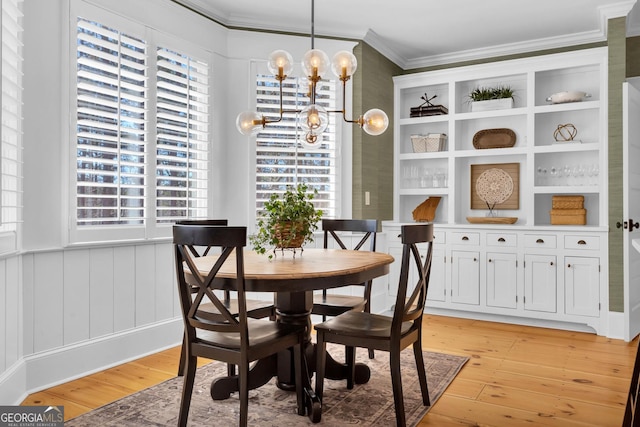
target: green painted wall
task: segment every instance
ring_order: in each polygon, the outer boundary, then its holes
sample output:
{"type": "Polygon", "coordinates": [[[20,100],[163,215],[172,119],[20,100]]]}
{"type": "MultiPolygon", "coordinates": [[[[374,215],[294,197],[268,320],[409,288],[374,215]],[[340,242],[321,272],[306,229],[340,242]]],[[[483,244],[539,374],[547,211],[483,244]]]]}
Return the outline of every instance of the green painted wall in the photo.
{"type": "Polygon", "coordinates": [[[400,74],[401,69],[366,43],[360,42],[354,51],[359,65],[353,81],[353,109],[354,119],[371,108],[379,108],[386,112],[389,117],[389,127],[384,134],[377,136],[369,136],[357,126],[353,126],[353,147],[352,206],[354,218],[373,218],[381,220],[393,220],[393,125],[394,121],[393,106],[393,85],[392,76],[400,74]],[[370,192],[370,204],[365,206],[365,191],[370,192]]]}
{"type": "Polygon", "coordinates": [[[626,58],[627,62],[626,73],[627,77],[636,77],[640,76],[640,36],[635,37],[627,38],[626,51],[626,58]]]}
{"type": "Polygon", "coordinates": [[[622,230],[615,227],[616,221],[622,221],[622,212],[623,198],[622,188],[623,184],[622,177],[622,84],[626,77],[626,18],[609,19],[607,36],[608,40],[609,69],[608,74],[608,137],[609,205],[609,311],[621,312],[624,310],[623,287],[623,251],[622,230]]]}

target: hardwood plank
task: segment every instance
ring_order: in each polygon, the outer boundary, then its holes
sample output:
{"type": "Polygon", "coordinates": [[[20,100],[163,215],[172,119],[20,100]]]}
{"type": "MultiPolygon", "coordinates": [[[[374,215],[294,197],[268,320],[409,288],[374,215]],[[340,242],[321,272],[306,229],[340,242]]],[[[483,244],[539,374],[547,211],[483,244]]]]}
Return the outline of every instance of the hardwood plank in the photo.
{"type": "MultiPolygon", "coordinates": [[[[621,424],[638,342],[627,343],[592,334],[439,316],[427,315],[425,321],[423,347],[427,350],[467,356],[471,358],[419,425],[445,427],[475,426],[492,427],[546,426],[577,427],[617,426],[621,424]]],[[[22,404],[52,404],[65,406],[65,419],[70,418],[176,375],[180,351],[178,346],[75,381],[30,395],[22,404]]],[[[210,363],[207,359],[199,359],[199,364],[210,363]]]]}

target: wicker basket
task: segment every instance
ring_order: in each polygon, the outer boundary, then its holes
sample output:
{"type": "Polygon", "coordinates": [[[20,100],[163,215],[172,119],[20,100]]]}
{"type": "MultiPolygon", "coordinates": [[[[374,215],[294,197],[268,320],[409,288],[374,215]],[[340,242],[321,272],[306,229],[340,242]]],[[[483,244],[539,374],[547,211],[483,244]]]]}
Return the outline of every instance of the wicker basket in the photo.
{"type": "Polygon", "coordinates": [[[274,235],[279,242],[275,247],[279,249],[283,249],[300,248],[304,242],[304,236],[301,224],[289,222],[287,223],[278,224],[274,226],[274,235]],[[295,224],[297,230],[294,237],[292,232],[295,224]]]}
{"type": "Polygon", "coordinates": [[[552,198],[552,209],[584,209],[584,196],[580,195],[554,195],[552,198]]]}
{"type": "Polygon", "coordinates": [[[414,153],[433,152],[442,151],[446,149],[446,134],[429,134],[427,135],[412,135],[411,138],[414,153]]]}
{"type": "Polygon", "coordinates": [[[586,225],[586,209],[552,209],[550,212],[550,220],[552,225],[586,225]]]}

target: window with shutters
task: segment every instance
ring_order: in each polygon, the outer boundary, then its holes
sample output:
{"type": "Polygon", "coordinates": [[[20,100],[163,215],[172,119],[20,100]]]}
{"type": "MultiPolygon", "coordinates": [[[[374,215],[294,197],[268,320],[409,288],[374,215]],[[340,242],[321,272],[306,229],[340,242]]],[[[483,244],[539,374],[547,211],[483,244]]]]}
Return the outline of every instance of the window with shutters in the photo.
{"type": "MultiPolygon", "coordinates": [[[[322,142],[318,148],[308,148],[303,142],[305,133],[297,126],[297,113],[285,113],[282,121],[267,126],[257,135],[256,148],[256,216],[259,216],[264,204],[273,193],[283,193],[291,184],[306,183],[310,188],[319,190],[314,200],[316,207],[322,209],[325,217],[330,218],[335,217],[339,198],[337,145],[338,125],[335,121],[342,116],[329,114],[330,123],[327,129],[322,135],[322,142]]],[[[279,118],[279,84],[273,76],[258,74],[256,90],[257,111],[269,119],[279,118]]],[[[290,77],[283,81],[283,101],[285,110],[300,110],[309,105],[308,86],[306,79],[290,77]]],[[[328,110],[336,110],[337,85],[335,80],[323,80],[318,83],[316,102],[328,110]]]]}
{"type": "MultiPolygon", "coordinates": [[[[138,229],[140,233],[128,234],[127,238],[155,237],[156,225],[186,218],[203,218],[207,216],[207,181],[209,130],[209,87],[208,64],[182,52],[159,45],[154,39],[154,30],[141,30],[149,39],[91,20],[79,17],[77,21],[77,87],[75,223],[71,226],[81,234],[84,229],[138,229]]],[[[112,234],[114,239],[122,237],[112,234]]]]}
{"type": "Polygon", "coordinates": [[[22,192],[21,173],[22,161],[20,152],[22,141],[22,69],[23,65],[22,50],[22,0],[3,0],[1,7],[1,27],[0,44],[2,64],[1,69],[1,97],[2,107],[0,111],[1,126],[0,131],[0,235],[0,253],[16,249],[16,239],[17,225],[21,220],[22,192]]]}

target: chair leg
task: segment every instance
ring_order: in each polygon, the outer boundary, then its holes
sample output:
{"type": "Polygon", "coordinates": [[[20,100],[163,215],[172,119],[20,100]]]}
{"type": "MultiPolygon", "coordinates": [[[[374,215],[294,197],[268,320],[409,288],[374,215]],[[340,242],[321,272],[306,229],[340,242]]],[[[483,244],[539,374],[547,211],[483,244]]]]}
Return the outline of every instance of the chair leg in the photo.
{"type": "Polygon", "coordinates": [[[301,349],[301,343],[300,343],[293,347],[294,359],[294,375],[296,387],[296,391],[297,409],[298,415],[305,416],[304,396],[303,391],[303,376],[302,372],[303,366],[303,360],[304,355],[301,349]]]}
{"type": "Polygon", "coordinates": [[[355,355],[356,351],[355,347],[350,346],[346,346],[345,349],[347,369],[347,389],[353,389],[354,385],[355,369],[355,355]]]}
{"type": "Polygon", "coordinates": [[[424,406],[430,406],[430,402],[427,379],[422,350],[421,341],[417,340],[413,345],[414,354],[415,358],[419,381],[420,382],[421,392],[424,406]]]}
{"type": "Polygon", "coordinates": [[[322,402],[323,394],[324,378],[325,374],[326,356],[326,344],[324,340],[324,334],[318,330],[317,336],[316,355],[316,389],[315,394],[322,402]]]}
{"type": "Polygon", "coordinates": [[[183,386],[178,421],[178,427],[187,427],[188,415],[190,407],[192,393],[194,385],[195,376],[197,365],[197,357],[193,356],[191,357],[185,357],[185,361],[186,365],[184,370],[180,371],[184,376],[183,386]]]}
{"type": "Polygon", "coordinates": [[[185,368],[186,358],[186,337],[183,335],[179,364],[177,376],[183,376],[185,368]]]}
{"type": "Polygon", "coordinates": [[[229,363],[228,365],[227,363],[227,374],[229,377],[237,375],[236,374],[236,365],[234,364],[229,363]]]}
{"type": "Polygon", "coordinates": [[[248,385],[249,367],[249,363],[245,360],[243,360],[238,367],[239,371],[239,376],[238,380],[239,384],[240,415],[239,427],[247,427],[248,423],[248,411],[249,389],[248,385]]]}
{"type": "Polygon", "coordinates": [[[395,410],[396,416],[396,423],[398,427],[405,427],[406,423],[402,390],[400,363],[400,351],[398,347],[390,351],[390,367],[395,410]]]}

